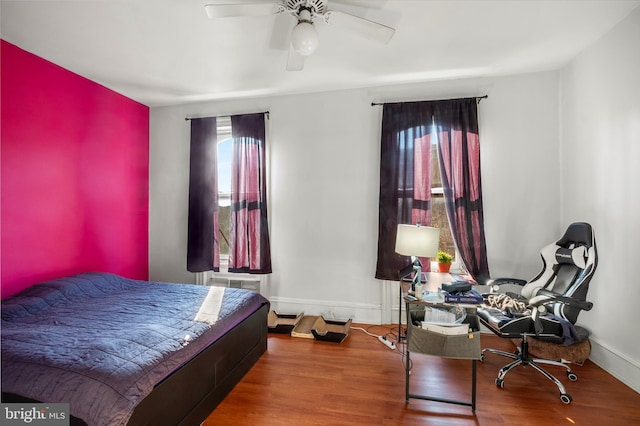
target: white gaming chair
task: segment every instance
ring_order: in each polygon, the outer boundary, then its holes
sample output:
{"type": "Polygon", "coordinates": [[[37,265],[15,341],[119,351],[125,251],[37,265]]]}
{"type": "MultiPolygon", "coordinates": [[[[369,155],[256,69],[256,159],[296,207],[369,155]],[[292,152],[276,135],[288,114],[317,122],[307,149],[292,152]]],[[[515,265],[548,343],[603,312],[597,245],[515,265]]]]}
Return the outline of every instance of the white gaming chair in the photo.
{"type": "Polygon", "coordinates": [[[511,363],[501,368],[496,379],[496,385],[500,388],[504,388],[504,376],[518,365],[529,365],[555,383],[560,391],[560,400],[568,405],[572,399],[560,381],[538,365],[543,364],[565,367],[568,378],[572,381],[577,380],[577,376],[566,363],[561,361],[530,358],[528,347],[528,337],[561,344],[570,344],[588,339],[588,331],[583,328],[574,326],[581,310],[590,310],[593,305],[586,300],[589,284],[597,265],[597,252],[595,239],[591,226],[587,223],[579,222],[570,225],[561,239],[541,249],[543,267],[540,273],[527,283],[523,280],[503,279],[494,280],[494,284],[511,283],[524,284],[519,295],[511,295],[514,303],[507,307],[485,306],[478,309],[478,317],[482,323],[498,336],[511,339],[517,338],[521,339],[521,344],[515,354],[495,349],[485,348],[481,353],[489,352],[515,359],[511,363]],[[519,310],[514,305],[526,308],[519,310]]]}

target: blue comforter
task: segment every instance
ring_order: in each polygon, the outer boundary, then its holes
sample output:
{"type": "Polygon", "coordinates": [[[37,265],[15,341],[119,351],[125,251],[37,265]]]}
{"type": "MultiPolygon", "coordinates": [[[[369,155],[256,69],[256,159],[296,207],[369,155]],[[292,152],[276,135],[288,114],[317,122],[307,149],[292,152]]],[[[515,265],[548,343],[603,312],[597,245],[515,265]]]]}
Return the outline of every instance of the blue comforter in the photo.
{"type": "Polygon", "coordinates": [[[2,370],[2,391],[13,393],[44,402],[70,403],[70,413],[91,425],[125,425],[137,403],[150,393],[155,385],[268,301],[257,293],[245,290],[131,280],[111,274],[89,273],[38,284],[2,302],[1,354],[2,370]]]}

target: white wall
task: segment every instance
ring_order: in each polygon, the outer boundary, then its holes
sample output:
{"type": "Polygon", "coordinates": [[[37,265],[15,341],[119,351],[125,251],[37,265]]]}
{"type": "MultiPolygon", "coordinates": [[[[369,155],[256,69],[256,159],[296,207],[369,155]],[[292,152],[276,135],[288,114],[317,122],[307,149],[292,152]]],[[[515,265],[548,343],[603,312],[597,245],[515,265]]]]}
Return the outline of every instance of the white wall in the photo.
{"type": "Polygon", "coordinates": [[[558,132],[558,74],[554,72],[502,78],[493,88],[488,99],[480,104],[480,135],[485,228],[490,271],[492,277],[515,277],[529,279],[536,275],[542,267],[539,251],[542,247],[560,237],[566,225],[559,221],[560,204],[558,132]]]}
{"type": "Polygon", "coordinates": [[[608,34],[560,71],[496,78],[448,81],[282,97],[243,99],[159,108],[151,110],[150,173],[150,279],[194,283],[194,276],[186,271],[186,245],[189,151],[189,117],[270,111],[268,150],[270,174],[270,213],[273,269],[264,290],[275,310],[313,314],[333,312],[337,318],[351,317],[358,323],[388,323],[397,320],[397,284],[374,280],[377,240],[378,169],[381,107],[371,107],[370,102],[452,98],[488,94],[479,106],[485,226],[491,275],[529,278],[540,270],[539,249],[560,236],[570,221],[588,221],[594,225],[601,259],[589,296],[596,306],[578,321],[592,330],[592,359],[636,390],[640,389],[640,350],[635,312],[640,293],[632,266],[636,261],[635,239],[640,235],[638,222],[640,169],[636,165],[640,147],[640,56],[636,47],[640,39],[640,11],[636,11],[608,34]]]}
{"type": "Polygon", "coordinates": [[[530,277],[539,270],[539,248],[556,238],[562,227],[559,223],[558,110],[558,73],[548,72],[512,77],[466,80],[340,91],[316,94],[203,103],[151,109],[150,175],[150,279],[194,283],[194,276],[186,271],[186,242],[189,156],[189,123],[184,117],[231,114],[270,110],[267,148],[269,153],[270,185],[269,208],[273,272],[264,288],[276,310],[314,314],[332,312],[339,318],[352,317],[355,321],[371,323],[390,322],[397,318],[397,284],[374,280],[377,246],[379,149],[381,109],[370,102],[448,98],[489,94],[479,106],[487,241],[492,275],[530,277]]]}
{"type": "Polygon", "coordinates": [[[640,392],[640,332],[637,326],[640,285],[634,266],[638,260],[638,240],[640,236],[640,190],[638,186],[640,179],[640,53],[640,9],[636,9],[631,15],[609,33],[574,59],[561,73],[561,133],[563,204],[562,218],[564,222],[583,220],[591,222],[596,233],[600,262],[588,296],[595,304],[592,311],[581,315],[580,319],[592,332],[593,349],[591,359],[640,392]]]}

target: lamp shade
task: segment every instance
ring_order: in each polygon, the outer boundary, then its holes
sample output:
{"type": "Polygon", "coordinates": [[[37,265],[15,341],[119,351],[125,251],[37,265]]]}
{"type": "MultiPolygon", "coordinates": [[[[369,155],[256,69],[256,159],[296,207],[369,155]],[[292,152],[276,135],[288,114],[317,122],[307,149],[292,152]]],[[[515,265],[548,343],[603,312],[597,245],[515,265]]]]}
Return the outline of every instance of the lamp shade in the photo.
{"type": "Polygon", "coordinates": [[[435,257],[438,253],[440,229],[438,228],[415,225],[399,224],[397,228],[396,243],[395,249],[396,253],[407,256],[426,257],[435,257]]]}

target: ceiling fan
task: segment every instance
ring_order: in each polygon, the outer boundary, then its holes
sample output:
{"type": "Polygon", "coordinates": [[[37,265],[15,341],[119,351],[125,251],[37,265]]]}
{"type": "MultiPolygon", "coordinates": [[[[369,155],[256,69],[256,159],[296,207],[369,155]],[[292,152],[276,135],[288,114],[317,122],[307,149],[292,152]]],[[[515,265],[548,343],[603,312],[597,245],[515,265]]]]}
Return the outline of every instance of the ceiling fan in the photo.
{"type": "Polygon", "coordinates": [[[337,10],[328,10],[327,5],[328,0],[282,0],[282,3],[270,3],[218,4],[209,4],[204,7],[209,18],[222,18],[246,16],[260,16],[289,14],[296,18],[297,23],[290,35],[290,44],[286,70],[297,71],[302,70],[305,56],[311,55],[316,49],[319,43],[318,34],[313,22],[320,19],[327,24],[340,25],[350,29],[366,37],[382,43],[388,43],[395,33],[394,28],[348,13],[337,10]]]}

